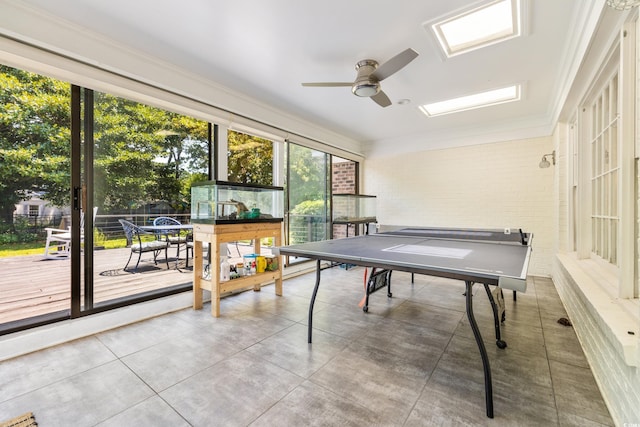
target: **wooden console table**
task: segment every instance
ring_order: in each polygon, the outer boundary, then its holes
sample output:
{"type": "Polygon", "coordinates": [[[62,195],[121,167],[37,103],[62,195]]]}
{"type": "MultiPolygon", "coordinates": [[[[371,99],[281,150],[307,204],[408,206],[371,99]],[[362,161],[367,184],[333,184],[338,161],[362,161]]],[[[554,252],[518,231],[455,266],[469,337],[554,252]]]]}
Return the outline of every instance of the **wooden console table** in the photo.
{"type": "Polygon", "coordinates": [[[273,238],[273,246],[281,246],[282,240],[282,222],[259,222],[255,223],[219,224],[193,224],[194,252],[193,309],[201,309],[203,305],[203,289],[209,290],[211,294],[211,306],[212,316],[219,317],[220,313],[220,294],[253,286],[254,291],[259,291],[262,284],[275,282],[275,294],[282,296],[282,261],[278,258],[278,268],[273,271],[267,271],[248,276],[244,276],[224,282],[220,282],[220,265],[221,261],[220,244],[224,243],[235,242],[239,240],[254,240],[254,253],[260,254],[260,238],[273,238]],[[211,244],[210,265],[210,279],[203,278],[204,270],[203,244],[211,244]]]}

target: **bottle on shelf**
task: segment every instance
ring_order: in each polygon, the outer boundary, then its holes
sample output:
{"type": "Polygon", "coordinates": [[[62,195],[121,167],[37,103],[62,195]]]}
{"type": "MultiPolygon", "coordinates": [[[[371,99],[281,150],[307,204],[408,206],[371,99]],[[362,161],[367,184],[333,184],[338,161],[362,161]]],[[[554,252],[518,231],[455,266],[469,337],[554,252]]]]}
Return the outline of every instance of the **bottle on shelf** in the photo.
{"type": "Polygon", "coordinates": [[[220,267],[220,280],[221,282],[225,282],[230,280],[230,265],[227,260],[227,256],[223,256],[222,259],[220,267]]]}

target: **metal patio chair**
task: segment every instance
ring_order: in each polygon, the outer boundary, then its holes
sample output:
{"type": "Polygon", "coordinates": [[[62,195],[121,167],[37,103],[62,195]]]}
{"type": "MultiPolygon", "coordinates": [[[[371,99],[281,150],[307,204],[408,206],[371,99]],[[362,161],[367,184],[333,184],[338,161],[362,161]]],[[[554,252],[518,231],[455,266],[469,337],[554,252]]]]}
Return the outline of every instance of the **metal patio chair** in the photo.
{"type": "Polygon", "coordinates": [[[117,220],[120,222],[124,230],[128,246],[130,247],[131,251],[129,258],[123,270],[126,271],[129,264],[134,253],[138,253],[138,258],[133,272],[136,272],[143,253],[152,253],[154,264],[157,265],[157,258],[160,253],[164,251],[166,265],[169,270],[168,256],[167,252],[170,245],[169,241],[159,240],[144,241],[141,236],[146,235],[154,235],[154,233],[145,231],[136,225],[124,219],[117,220]]]}
{"type": "MultiPolygon", "coordinates": [[[[169,229],[169,228],[162,231],[155,231],[157,240],[165,240],[169,242],[173,246],[177,246],[178,248],[177,254],[179,254],[180,246],[186,243],[188,239],[188,235],[181,235],[181,229],[169,229]]],[[[183,225],[180,221],[170,217],[158,217],[154,219],[153,224],[155,226],[160,226],[183,225]]]]}

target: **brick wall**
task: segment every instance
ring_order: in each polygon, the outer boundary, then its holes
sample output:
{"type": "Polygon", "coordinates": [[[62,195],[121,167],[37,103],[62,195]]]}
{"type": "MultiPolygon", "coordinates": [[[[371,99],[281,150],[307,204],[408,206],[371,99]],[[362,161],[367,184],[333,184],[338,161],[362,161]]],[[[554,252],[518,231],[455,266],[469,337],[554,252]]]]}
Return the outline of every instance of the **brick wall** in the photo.
{"type": "MultiPolygon", "coordinates": [[[[332,192],[335,194],[356,194],[356,162],[347,162],[332,163],[332,192]]],[[[346,225],[333,225],[333,238],[339,238],[346,237],[346,225]]],[[[350,226],[348,235],[353,236],[355,232],[354,226],[350,226]]]]}
{"type": "Polygon", "coordinates": [[[341,162],[339,163],[333,163],[332,168],[332,192],[339,194],[356,194],[356,162],[341,162]]]}
{"type": "MultiPolygon", "coordinates": [[[[569,254],[560,254],[555,263],[553,273],[553,280],[559,295],[571,320],[586,357],[613,419],[616,425],[637,425],[640,418],[640,368],[628,365],[625,359],[623,346],[633,347],[634,336],[624,336],[625,331],[633,326],[635,322],[618,309],[611,307],[610,299],[592,279],[587,272],[582,271],[582,267],[575,267],[576,263],[569,254]],[[604,306],[596,309],[593,304],[604,306]],[[601,295],[595,295],[599,289],[601,295]],[[615,311],[607,315],[607,311],[615,311]],[[622,333],[622,337],[615,336],[622,333]]],[[[640,355],[635,355],[636,362],[640,355]]]]}

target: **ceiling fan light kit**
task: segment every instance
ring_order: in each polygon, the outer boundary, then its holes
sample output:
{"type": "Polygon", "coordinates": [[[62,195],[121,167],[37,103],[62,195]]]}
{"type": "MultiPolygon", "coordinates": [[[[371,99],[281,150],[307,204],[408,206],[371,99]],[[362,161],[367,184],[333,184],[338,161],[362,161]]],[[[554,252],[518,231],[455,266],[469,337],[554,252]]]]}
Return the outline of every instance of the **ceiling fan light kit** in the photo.
{"type": "Polygon", "coordinates": [[[367,60],[359,61],[356,65],[357,77],[352,87],[352,93],[361,97],[372,97],[380,92],[380,86],[379,81],[372,76],[375,71],[378,67],[378,62],[368,59],[367,60]]]}
{"type": "Polygon", "coordinates": [[[352,87],[352,93],[360,97],[371,97],[377,94],[380,90],[380,84],[377,82],[369,80],[361,82],[356,82],[352,87]]]}

